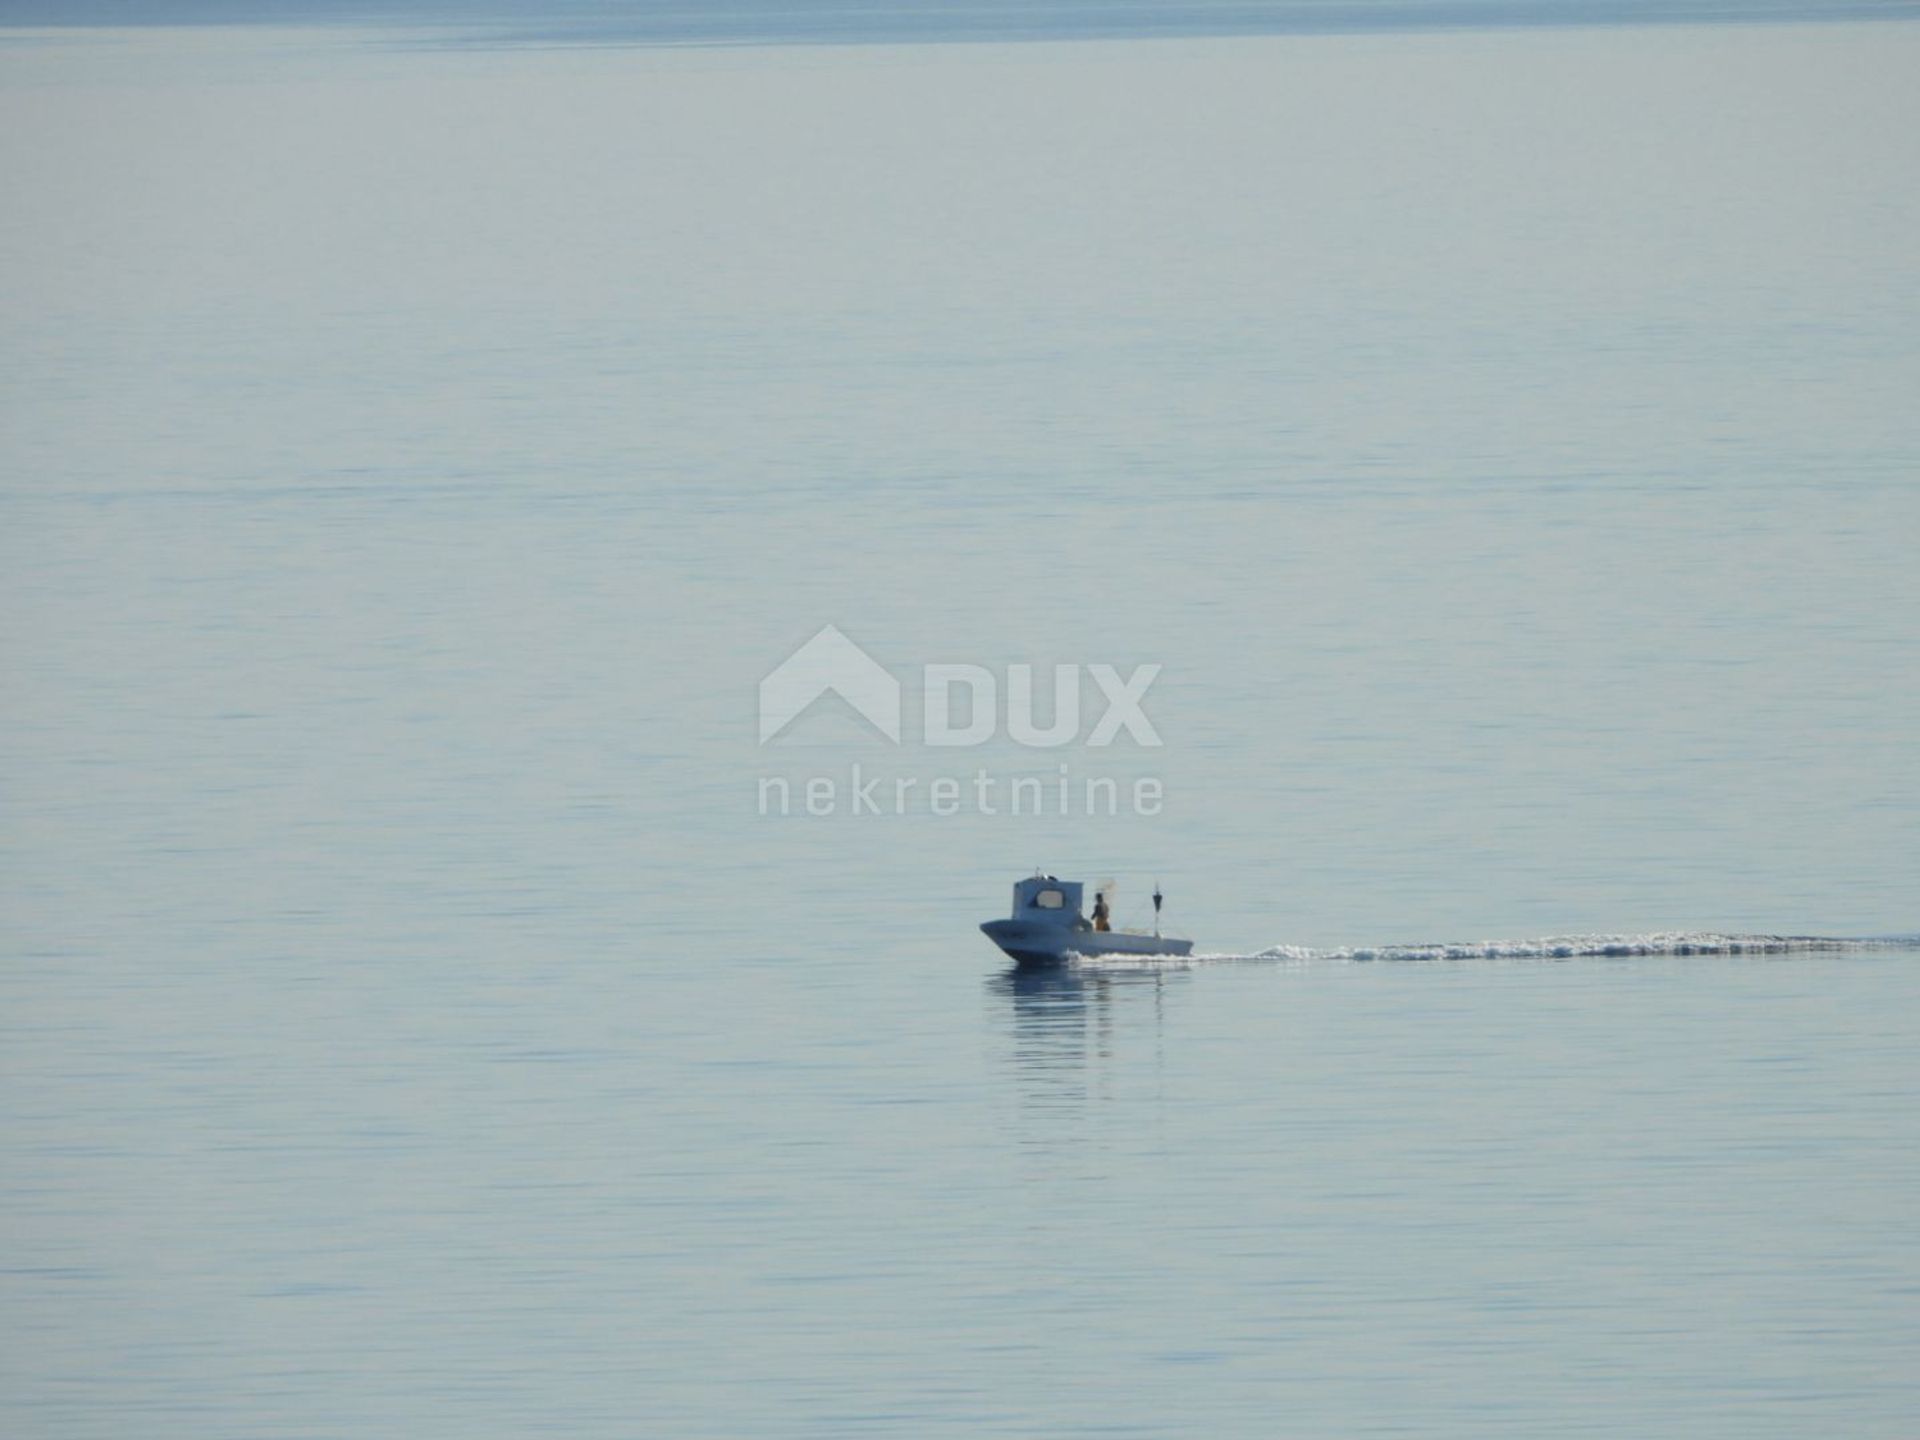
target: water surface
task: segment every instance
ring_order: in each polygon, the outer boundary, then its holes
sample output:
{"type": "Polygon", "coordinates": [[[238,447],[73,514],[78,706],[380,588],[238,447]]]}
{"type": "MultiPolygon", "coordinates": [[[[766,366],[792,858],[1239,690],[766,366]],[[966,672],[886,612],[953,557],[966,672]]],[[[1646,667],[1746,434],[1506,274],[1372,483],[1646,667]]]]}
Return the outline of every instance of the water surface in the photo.
{"type": "Polygon", "coordinates": [[[17,32],[0,51],[0,573],[4,1140],[0,1411],[7,1433],[36,1436],[1109,1434],[1905,1436],[1916,1408],[1916,973],[1908,948],[1543,945],[1544,936],[1909,934],[1920,839],[1920,487],[1917,29],[1864,25],[1601,27],[1003,45],[491,46],[381,28],[17,32]],[[759,747],[757,681],[829,622],[914,686],[925,663],[1163,665],[1148,704],[1164,747],[895,749],[831,704],[759,747]],[[1154,880],[1210,962],[1013,976],[974,929],[1032,867],[1122,884],[1119,917],[1139,922],[1154,880]],[[760,777],[1051,772],[1162,780],[1162,815],[758,815],[760,777]]]}

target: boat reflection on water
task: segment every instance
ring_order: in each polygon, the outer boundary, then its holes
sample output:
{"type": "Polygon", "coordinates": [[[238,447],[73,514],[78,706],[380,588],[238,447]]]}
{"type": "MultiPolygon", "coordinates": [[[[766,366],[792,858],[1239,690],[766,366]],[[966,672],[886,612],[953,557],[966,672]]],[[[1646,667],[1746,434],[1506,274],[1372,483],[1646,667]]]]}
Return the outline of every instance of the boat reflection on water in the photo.
{"type": "Polygon", "coordinates": [[[1070,964],[1052,967],[1014,966],[987,979],[989,993],[1010,1003],[1013,1023],[1011,1058],[1023,1106],[1049,1108],[1082,1106],[1091,1094],[1106,1094],[1113,1069],[1124,1068],[1121,1058],[1151,1052],[1153,1070],[1158,1072],[1163,1005],[1168,985],[1182,983],[1187,972],[1160,968],[1070,964]]]}

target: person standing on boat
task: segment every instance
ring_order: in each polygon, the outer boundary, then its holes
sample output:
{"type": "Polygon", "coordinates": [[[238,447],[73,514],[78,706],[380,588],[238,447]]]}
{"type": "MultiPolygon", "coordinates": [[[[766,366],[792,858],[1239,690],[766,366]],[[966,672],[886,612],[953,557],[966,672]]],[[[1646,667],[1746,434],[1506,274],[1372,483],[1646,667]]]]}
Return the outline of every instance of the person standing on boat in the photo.
{"type": "Polygon", "coordinates": [[[1109,909],[1104,892],[1096,892],[1096,900],[1093,912],[1093,927],[1095,931],[1105,932],[1110,930],[1109,917],[1109,909]]]}

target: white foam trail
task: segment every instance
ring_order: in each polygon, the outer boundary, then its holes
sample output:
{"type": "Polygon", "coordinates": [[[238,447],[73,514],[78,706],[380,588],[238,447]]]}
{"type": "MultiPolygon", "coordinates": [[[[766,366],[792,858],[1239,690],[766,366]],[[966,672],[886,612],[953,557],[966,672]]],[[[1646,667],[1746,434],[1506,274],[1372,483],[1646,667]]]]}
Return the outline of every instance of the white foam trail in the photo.
{"type": "Polygon", "coordinates": [[[1706,932],[1663,932],[1640,934],[1595,934],[1484,941],[1413,943],[1330,948],[1277,945],[1254,953],[1203,953],[1185,957],[1107,957],[1084,963],[1101,968],[1178,968],[1209,963],[1394,962],[1500,959],[1552,959],[1654,956],[1758,956],[1833,953],[1867,949],[1920,950],[1920,935],[1862,938],[1706,932]]]}

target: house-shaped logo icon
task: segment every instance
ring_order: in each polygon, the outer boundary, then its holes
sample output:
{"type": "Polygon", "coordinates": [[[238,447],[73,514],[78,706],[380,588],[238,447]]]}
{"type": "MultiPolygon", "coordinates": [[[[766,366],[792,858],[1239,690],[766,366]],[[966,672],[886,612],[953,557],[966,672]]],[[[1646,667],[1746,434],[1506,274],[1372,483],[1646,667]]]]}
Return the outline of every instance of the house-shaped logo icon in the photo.
{"type": "Polygon", "coordinates": [[[763,745],[776,736],[828,691],[834,692],[890,741],[898,745],[901,731],[901,685],[889,672],[835,626],[827,625],[759,682],[759,739],[763,745]]]}

